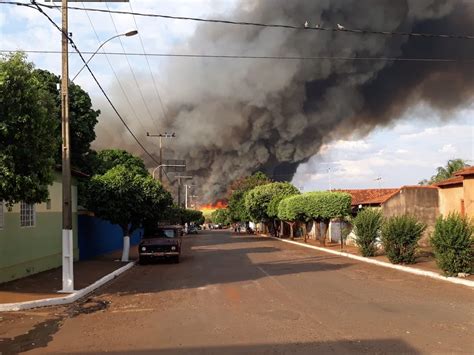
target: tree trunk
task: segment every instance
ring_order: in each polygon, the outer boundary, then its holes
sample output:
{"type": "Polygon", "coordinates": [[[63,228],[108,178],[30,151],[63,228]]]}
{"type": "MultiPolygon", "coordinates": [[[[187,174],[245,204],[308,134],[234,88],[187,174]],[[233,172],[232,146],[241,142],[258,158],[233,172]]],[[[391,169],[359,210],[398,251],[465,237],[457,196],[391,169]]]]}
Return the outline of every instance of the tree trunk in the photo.
{"type": "Polygon", "coordinates": [[[293,240],[294,240],[294,228],[295,222],[287,222],[290,226],[290,239],[293,240]]]}
{"type": "Polygon", "coordinates": [[[307,227],[306,222],[303,222],[302,224],[303,228],[304,240],[305,243],[307,243],[308,234],[307,231],[307,227]]]}
{"type": "Polygon", "coordinates": [[[328,220],[323,220],[323,231],[321,237],[321,245],[324,246],[326,245],[326,238],[328,230],[328,226],[329,222],[328,220]]]}
{"type": "Polygon", "coordinates": [[[321,244],[321,236],[320,221],[318,220],[314,220],[313,224],[314,222],[315,236],[316,240],[318,240],[321,244]]]}
{"type": "Polygon", "coordinates": [[[126,226],[122,226],[123,236],[123,248],[121,261],[123,262],[127,262],[129,261],[130,241],[130,230],[128,225],[126,226]]]}

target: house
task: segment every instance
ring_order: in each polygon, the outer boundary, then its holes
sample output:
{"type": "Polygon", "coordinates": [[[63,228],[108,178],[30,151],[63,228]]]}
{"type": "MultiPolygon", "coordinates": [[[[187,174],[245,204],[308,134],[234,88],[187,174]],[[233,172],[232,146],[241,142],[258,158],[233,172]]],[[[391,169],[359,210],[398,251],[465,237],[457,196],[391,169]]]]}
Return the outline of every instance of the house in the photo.
{"type": "MultiPolygon", "coordinates": [[[[44,203],[36,204],[18,203],[8,208],[4,202],[0,202],[0,283],[6,282],[60,266],[62,262],[62,191],[61,172],[55,172],[54,182],[49,187],[49,199],[44,203]]],[[[78,259],[77,226],[77,183],[73,177],[72,188],[73,231],[74,239],[74,259],[78,259]]],[[[73,170],[74,177],[86,175],[73,170]]]]}
{"type": "Polygon", "coordinates": [[[452,212],[456,212],[474,219],[474,167],[467,167],[455,173],[453,177],[440,182],[434,185],[439,188],[439,196],[440,214],[447,215],[452,212]]]}
{"type": "Polygon", "coordinates": [[[351,205],[352,212],[354,216],[356,215],[358,210],[363,208],[370,207],[380,207],[383,202],[394,193],[400,189],[394,188],[380,188],[378,189],[352,189],[336,190],[340,192],[345,192],[350,194],[352,198],[351,205]]]}

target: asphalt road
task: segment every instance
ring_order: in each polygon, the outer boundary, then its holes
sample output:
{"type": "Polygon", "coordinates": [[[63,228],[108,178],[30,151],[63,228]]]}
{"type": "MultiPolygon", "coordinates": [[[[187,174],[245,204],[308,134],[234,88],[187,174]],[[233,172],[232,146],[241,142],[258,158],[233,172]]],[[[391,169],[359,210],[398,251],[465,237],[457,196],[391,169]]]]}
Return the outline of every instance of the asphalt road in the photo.
{"type": "Polygon", "coordinates": [[[135,267],[102,289],[84,304],[26,312],[32,322],[28,333],[4,339],[0,346],[4,352],[27,351],[34,353],[82,353],[91,354],[100,352],[154,354],[233,354],[398,353],[474,353],[474,293],[467,288],[375,266],[261,237],[249,236],[231,236],[229,232],[214,231],[185,237],[183,258],[180,264],[162,263],[135,267]]]}

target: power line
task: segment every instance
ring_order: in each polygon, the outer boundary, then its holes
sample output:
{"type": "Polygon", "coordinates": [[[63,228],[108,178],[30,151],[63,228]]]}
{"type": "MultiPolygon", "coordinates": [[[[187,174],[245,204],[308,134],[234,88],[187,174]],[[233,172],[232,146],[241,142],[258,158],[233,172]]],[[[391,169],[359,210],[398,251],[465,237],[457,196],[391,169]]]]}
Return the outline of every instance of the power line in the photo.
{"type": "MultiPolygon", "coordinates": [[[[119,39],[122,50],[125,55],[125,58],[132,75],[132,77],[134,81],[139,93],[146,110],[152,125],[155,125],[157,129],[159,129],[158,125],[156,123],[153,119],[153,116],[144,97],[141,87],[139,84],[134,71],[131,65],[128,57],[125,53],[125,50],[122,39],[120,36],[117,38],[119,39]]],[[[118,35],[120,34],[119,33],[112,15],[113,14],[109,12],[110,18],[117,35],[118,35]]],[[[109,9],[108,5],[106,2],[107,9],[109,9]]]]}
{"type": "MultiPolygon", "coordinates": [[[[147,131],[146,130],[131,102],[116,72],[107,54],[104,53],[107,61],[112,71],[121,91],[124,97],[130,108],[130,110],[133,115],[135,119],[140,125],[142,127],[143,131],[147,131]]],[[[88,12],[86,11],[85,11],[92,29],[100,45],[101,41],[90,17],[88,12]]],[[[103,48],[102,50],[104,52],[105,52],[103,48]]],[[[81,4],[84,6],[84,3],[81,4]]],[[[84,53],[86,52],[81,52],[84,53]]]]}
{"type": "MultiPolygon", "coordinates": [[[[165,120],[167,119],[167,117],[163,103],[161,96],[159,92],[158,88],[153,71],[152,71],[148,56],[145,55],[146,60],[148,68],[150,72],[154,89],[156,94],[165,120]]],[[[143,49],[143,53],[146,54],[144,44],[142,39],[141,32],[138,27],[138,24],[134,15],[132,15],[137,31],[138,29],[138,34],[142,49],[143,49]]],[[[130,0],[129,5],[131,12],[133,12],[132,4],[130,0]]]]}
{"type": "MultiPolygon", "coordinates": [[[[462,39],[467,40],[474,40],[474,35],[460,34],[443,34],[412,32],[390,31],[383,31],[364,29],[360,29],[346,28],[340,25],[336,27],[325,27],[319,24],[312,27],[304,24],[298,25],[282,24],[264,23],[241,21],[237,21],[218,19],[208,19],[196,17],[191,17],[167,15],[152,13],[147,13],[100,9],[96,8],[86,8],[87,11],[121,14],[168,19],[222,24],[233,25],[258,27],[275,28],[306,31],[318,31],[359,34],[366,35],[400,36],[411,37],[436,38],[462,39]]],[[[26,6],[29,4],[9,1],[2,3],[9,4],[22,6],[26,6]]],[[[54,5],[38,4],[40,6],[53,9],[61,6],[54,5]]],[[[86,9],[70,6],[67,9],[82,11],[86,9]]]]}
{"type": "Polygon", "coordinates": [[[150,152],[145,148],[132,131],[122,117],[116,108],[103,88],[80,51],[71,37],[60,28],[51,18],[48,14],[47,15],[35,1],[32,5],[27,6],[27,7],[38,10],[42,14],[54,25],[61,33],[65,35],[71,45],[75,50],[78,54],[86,67],[99,88],[102,93],[127,130],[132,136],[137,143],[150,158],[157,163],[159,163],[150,152]]]}
{"type": "MultiPolygon", "coordinates": [[[[162,53],[118,52],[99,52],[95,55],[135,56],[158,57],[170,57],[193,58],[207,58],[230,59],[251,59],[274,60],[322,60],[345,61],[390,61],[423,62],[432,62],[457,63],[461,62],[470,63],[474,62],[474,58],[458,59],[460,58],[414,58],[392,57],[362,57],[340,56],[265,56],[243,55],[230,55],[196,54],[162,53]]],[[[60,51],[48,50],[34,50],[12,49],[0,49],[0,53],[5,53],[21,51],[25,53],[40,54],[56,54],[61,53],[60,51]]],[[[82,54],[92,54],[95,52],[87,51],[83,51],[82,54]]]]}

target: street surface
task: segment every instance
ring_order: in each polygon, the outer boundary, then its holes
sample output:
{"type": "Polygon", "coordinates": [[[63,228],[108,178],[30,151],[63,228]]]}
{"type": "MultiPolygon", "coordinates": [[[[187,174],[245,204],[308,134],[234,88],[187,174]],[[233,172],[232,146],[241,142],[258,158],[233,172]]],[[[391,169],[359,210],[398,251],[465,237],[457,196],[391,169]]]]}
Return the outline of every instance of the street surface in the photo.
{"type": "Polygon", "coordinates": [[[103,288],[83,304],[2,315],[7,321],[0,322],[0,348],[4,353],[27,350],[31,353],[82,353],[91,354],[99,352],[153,354],[237,354],[416,353],[474,353],[474,293],[468,288],[371,265],[266,238],[245,235],[233,236],[227,231],[201,231],[198,236],[184,236],[184,253],[180,264],[163,263],[137,266],[103,288]],[[22,327],[27,327],[28,334],[13,334],[22,327]]]}

